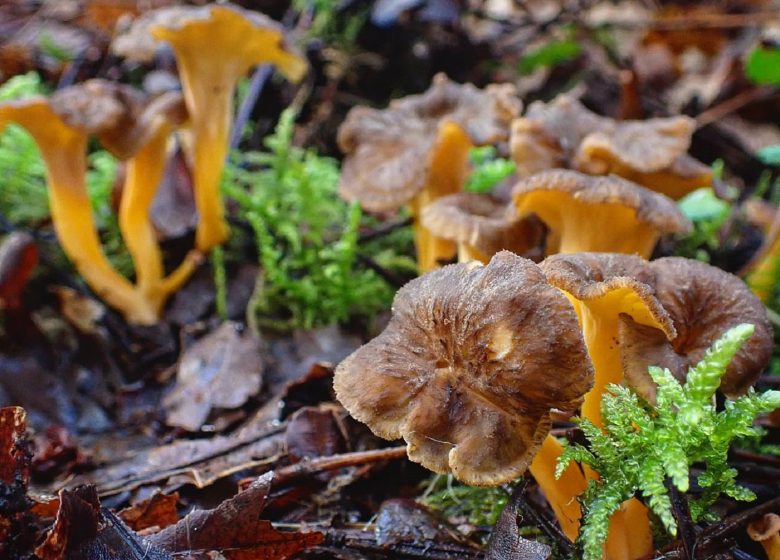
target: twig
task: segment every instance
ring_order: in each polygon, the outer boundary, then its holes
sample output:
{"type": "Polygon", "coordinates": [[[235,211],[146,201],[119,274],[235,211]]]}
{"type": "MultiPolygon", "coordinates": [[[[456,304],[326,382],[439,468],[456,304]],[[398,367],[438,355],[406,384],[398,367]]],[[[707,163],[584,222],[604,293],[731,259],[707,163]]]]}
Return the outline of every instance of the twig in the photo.
{"type": "Polygon", "coordinates": [[[274,484],[280,484],[287,483],[297,478],[308,476],[316,473],[376,462],[389,460],[404,459],[407,455],[405,446],[386,448],[376,450],[353,452],[302,460],[298,463],[276,470],[274,477],[274,484]]]}
{"type": "Polygon", "coordinates": [[[265,64],[257,67],[252,76],[247,93],[243,100],[238,112],[234,120],[230,142],[230,148],[235,149],[238,145],[242,136],[244,127],[249,118],[266,83],[271,74],[271,65],[265,64]]]}
{"type": "Polygon", "coordinates": [[[717,121],[730,114],[756,101],[773,98],[779,95],[775,87],[764,86],[744,91],[704,111],[695,117],[697,129],[717,121]]]}
{"type": "Polygon", "coordinates": [[[359,253],[356,255],[359,262],[360,262],[375,272],[393,287],[399,288],[406,284],[407,280],[402,278],[381,266],[368,256],[364,254],[359,253]]]}
{"type": "Polygon", "coordinates": [[[359,235],[358,240],[358,244],[361,244],[377,238],[383,237],[397,230],[410,225],[413,223],[413,219],[410,217],[403,220],[388,223],[366,232],[359,235]]]}
{"type": "Polygon", "coordinates": [[[668,490],[671,503],[672,513],[677,523],[679,532],[686,558],[690,560],[697,558],[696,553],[696,529],[690,515],[687,499],[681,494],[668,477],[664,482],[668,490]]]}

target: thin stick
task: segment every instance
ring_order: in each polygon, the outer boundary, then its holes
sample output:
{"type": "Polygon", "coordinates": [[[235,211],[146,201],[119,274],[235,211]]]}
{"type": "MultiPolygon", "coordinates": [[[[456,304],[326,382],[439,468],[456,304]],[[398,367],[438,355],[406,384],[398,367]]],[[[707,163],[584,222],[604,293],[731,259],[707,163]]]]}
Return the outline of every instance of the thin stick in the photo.
{"type": "Polygon", "coordinates": [[[321,472],[389,460],[404,459],[407,455],[406,446],[397,446],[399,447],[385,448],[376,450],[353,452],[302,460],[298,463],[276,470],[274,478],[274,484],[283,484],[300,477],[307,476],[321,472]]]}

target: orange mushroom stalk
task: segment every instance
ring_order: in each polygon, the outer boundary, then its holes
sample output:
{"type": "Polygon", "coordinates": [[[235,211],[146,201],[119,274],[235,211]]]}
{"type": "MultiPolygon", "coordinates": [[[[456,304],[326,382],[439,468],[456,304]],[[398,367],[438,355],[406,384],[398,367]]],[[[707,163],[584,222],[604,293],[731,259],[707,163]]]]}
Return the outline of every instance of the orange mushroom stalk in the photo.
{"type": "Polygon", "coordinates": [[[636,254],[648,259],[662,233],[681,233],[689,231],[692,226],[670,198],[615,176],[595,177],[573,171],[557,169],[538,173],[517,183],[513,190],[513,199],[519,215],[536,214],[550,229],[547,253],[609,252],[636,254]]]}
{"type": "Polygon", "coordinates": [[[455,257],[456,248],[453,241],[433,234],[421,221],[422,210],[437,198],[462,191],[468,169],[468,150],[473,145],[493,144],[507,139],[509,122],[519,113],[521,105],[513,87],[508,85],[492,85],[481,91],[470,84],[455,84],[439,73],[428,92],[393,101],[387,109],[381,110],[358,107],[350,111],[338,134],[339,147],[346,155],[342,168],[339,189],[341,196],[350,201],[356,200],[369,212],[389,212],[408,204],[415,221],[413,228],[420,272],[427,272],[440,266],[440,261],[455,257]]]}
{"type": "Polygon", "coordinates": [[[0,107],[0,131],[9,123],[16,123],[25,128],[36,141],[46,166],[50,206],[53,224],[62,247],[78,271],[101,299],[123,312],[129,321],[144,324],[155,323],[159,309],[158,302],[149,301],[136,290],[131,283],[113,268],[102,251],[93,218],[85,183],[87,134],[68,126],[51,108],[47,100],[43,98],[31,98],[23,101],[6,103],[0,107]]]}
{"type": "Polygon", "coordinates": [[[216,5],[200,8],[178,8],[186,11],[169,23],[157,22],[150,30],[154,38],[168,42],[174,51],[179,69],[192,132],[193,177],[196,203],[199,215],[196,237],[196,248],[205,252],[222,243],[228,237],[228,227],[224,218],[224,208],[219,189],[221,177],[228,150],[229,133],[233,112],[233,99],[237,82],[252,66],[265,63],[275,65],[289,80],[298,81],[303,77],[307,66],[304,60],[286,48],[282,29],[269,18],[229,5],[216,5]]]}

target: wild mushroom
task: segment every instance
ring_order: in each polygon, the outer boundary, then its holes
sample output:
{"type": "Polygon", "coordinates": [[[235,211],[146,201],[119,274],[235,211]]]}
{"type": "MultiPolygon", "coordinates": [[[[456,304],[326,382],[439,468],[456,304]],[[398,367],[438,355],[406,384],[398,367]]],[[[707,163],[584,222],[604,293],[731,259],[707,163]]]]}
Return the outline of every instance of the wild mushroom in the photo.
{"type": "Polygon", "coordinates": [[[549,229],[547,253],[575,253],[585,251],[636,254],[648,258],[662,233],[680,233],[690,231],[691,225],[670,198],[615,176],[595,177],[573,171],[558,169],[538,173],[517,183],[514,188],[512,196],[519,215],[536,214],[549,229]],[[560,245],[555,247],[556,239],[560,245]]]}
{"type": "Polygon", "coordinates": [[[66,124],[87,134],[95,134],[103,146],[119,159],[127,161],[125,177],[119,211],[119,223],[123,239],[135,263],[137,286],[143,296],[160,304],[192,274],[201,256],[194,252],[190,253],[176,270],[165,279],[161,254],[150,218],[150,208],[162,178],[169,155],[167,147],[172,132],[186,121],[187,115],[182,96],[176,92],[170,92],[150,101],[140,92],[130,87],[103,80],[91,80],[60,90],[49,99],[52,109],[66,124]]]}
{"type": "Polygon", "coordinates": [[[760,543],[764,549],[767,556],[768,560],[780,560],[780,516],[774,513],[770,513],[749,524],[747,530],[749,536],[752,540],[760,543]]]}
{"type": "Polygon", "coordinates": [[[487,194],[462,192],[442,197],[424,208],[421,215],[421,224],[435,236],[456,242],[458,246],[458,259],[460,263],[475,259],[486,265],[492,256],[502,250],[508,250],[516,254],[539,261],[539,250],[544,231],[542,224],[533,215],[523,219],[517,218],[514,208],[487,194]]]}
{"type": "MultiPolygon", "coordinates": [[[[461,191],[466,178],[469,148],[473,145],[491,144],[507,140],[510,121],[519,114],[521,103],[515,96],[515,89],[509,85],[492,85],[481,91],[470,84],[455,84],[439,73],[428,92],[393,101],[387,109],[381,110],[358,107],[350,111],[338,134],[339,147],[346,154],[340,182],[340,194],[349,201],[356,200],[369,212],[388,212],[409,204],[413,216],[418,220],[422,208],[439,197],[461,191]]],[[[453,242],[438,239],[416,220],[414,227],[419,267],[422,273],[437,268],[438,260],[451,258],[456,251],[453,242]]]]}
{"type": "Polygon", "coordinates": [[[353,353],[337,367],[333,382],[338,398],[352,416],[364,423],[380,438],[406,440],[409,458],[438,473],[452,472],[456,478],[471,485],[497,485],[514,479],[525,471],[550,429],[550,409],[575,410],[590,387],[592,374],[574,312],[564,295],[548,284],[536,264],[508,252],[499,252],[486,266],[473,262],[447,266],[416,279],[401,288],[395,297],[391,321],[380,335],[353,353]]]}
{"type": "Polygon", "coordinates": [[[65,124],[51,108],[47,100],[39,96],[16,102],[10,102],[0,105],[0,131],[9,123],[16,123],[23,127],[31,134],[39,148],[46,167],[52,220],[60,243],[78,271],[97,294],[110,305],[121,310],[130,321],[147,324],[157,320],[158,304],[145,299],[126,278],[117,273],[103,254],[93,218],[85,183],[87,134],[65,124]]]}
{"type": "Polygon", "coordinates": [[[630,384],[652,399],[655,388],[647,373],[648,366],[653,365],[668,368],[679,380],[683,381],[689,368],[700,360],[708,347],[725,331],[742,323],[754,324],[755,331],[732,360],[721,382],[720,389],[727,397],[734,398],[744,393],[753,385],[772,355],[773,333],[764,308],[760,301],[739,278],[720,269],[698,261],[676,257],[666,257],[647,263],[655,278],[650,282],[655,296],[671,319],[676,335],[670,339],[662,332],[650,327],[637,325],[630,317],[621,317],[617,338],[619,342],[623,372],[630,384]]]}
{"type": "Polygon", "coordinates": [[[655,276],[645,260],[637,256],[612,253],[580,253],[554,255],[544,260],[540,265],[550,283],[563,291],[573,303],[581,324],[583,335],[595,371],[594,388],[586,395],[582,409],[582,416],[589,419],[598,426],[602,426],[600,405],[602,396],[608,384],[620,384],[623,379],[620,347],[617,343],[621,315],[629,316],[636,324],[654,328],[670,341],[678,336],[673,321],[654,293],[655,276]]]}
{"type": "MultiPolygon", "coordinates": [[[[228,237],[228,227],[224,220],[224,209],[219,190],[219,184],[228,150],[229,132],[233,111],[233,98],[237,82],[252,66],[265,63],[275,65],[283,75],[292,81],[301,80],[307,64],[285,44],[283,29],[275,22],[260,14],[229,4],[198,7],[174,7],[152,12],[139,19],[127,33],[126,42],[135,45],[149,33],[153,38],[170,44],[177,60],[192,133],[193,180],[199,219],[196,236],[196,247],[204,252],[223,242],[228,237]]],[[[141,49],[140,58],[148,57],[149,49],[141,49]]]]}
{"type": "Polygon", "coordinates": [[[512,128],[511,150],[521,178],[552,167],[567,167],[595,175],[615,174],[677,200],[697,188],[709,185],[712,180],[710,169],[686,154],[696,125],[693,120],[685,116],[629,121],[618,121],[592,113],[576,99],[568,95],[561,95],[548,104],[537,102],[530,105],[525,116],[515,121],[512,128]]]}

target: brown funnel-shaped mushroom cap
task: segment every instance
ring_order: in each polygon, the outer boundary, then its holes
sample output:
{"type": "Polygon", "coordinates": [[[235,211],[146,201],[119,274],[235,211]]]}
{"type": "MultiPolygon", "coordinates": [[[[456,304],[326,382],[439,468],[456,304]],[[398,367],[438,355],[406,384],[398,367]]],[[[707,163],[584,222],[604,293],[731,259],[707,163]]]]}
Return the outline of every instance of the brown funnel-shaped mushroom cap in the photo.
{"type": "Polygon", "coordinates": [[[694,189],[711,184],[711,170],[686,154],[696,125],[692,119],[682,116],[629,121],[618,121],[592,113],[577,100],[569,95],[561,95],[549,104],[538,102],[532,104],[524,117],[515,121],[512,128],[511,150],[520,176],[525,177],[551,167],[568,167],[590,174],[599,175],[616,174],[675,199],[680,198],[694,189]]]}
{"type": "Polygon", "coordinates": [[[546,224],[555,238],[560,239],[560,247],[547,247],[548,254],[556,251],[561,253],[596,252],[636,253],[648,259],[661,233],[680,233],[690,231],[691,225],[671,199],[616,176],[596,177],[569,170],[556,169],[542,172],[519,182],[513,189],[513,199],[519,215],[523,216],[534,213],[546,224]]]}
{"type": "Polygon", "coordinates": [[[97,136],[103,146],[119,159],[128,159],[134,155],[153,133],[156,121],[165,120],[176,126],[181,124],[188,118],[182,96],[175,92],[169,92],[151,101],[140,91],[125,85],[98,79],[94,79],[56,91],[49,100],[52,109],[68,126],[97,136]]]}
{"type": "Polygon", "coordinates": [[[505,250],[528,257],[539,256],[539,251],[544,232],[544,226],[533,216],[522,219],[518,218],[512,207],[488,194],[462,192],[442,197],[424,208],[421,217],[422,224],[436,236],[458,242],[459,261],[477,260],[486,264],[495,253],[505,250]]]}
{"type": "Polygon", "coordinates": [[[435,144],[440,124],[448,120],[464,130],[470,142],[476,145],[490,144],[507,140],[510,122],[520,113],[521,104],[512,85],[492,85],[482,90],[470,84],[456,84],[442,74],[438,74],[429,90],[422,94],[409,96],[392,102],[387,109],[381,110],[362,107],[352,108],[338,132],[338,145],[346,156],[343,166],[340,187],[341,196],[350,201],[357,200],[367,211],[378,212],[394,210],[409,202],[427,186],[427,156],[435,144]]]}
{"type": "Polygon", "coordinates": [[[389,325],[380,335],[347,358],[336,369],[334,385],[339,400],[355,418],[367,424],[376,435],[388,439],[405,438],[410,459],[438,473],[452,472],[457,479],[471,485],[497,485],[514,479],[524,472],[550,428],[550,409],[575,410],[592,383],[592,372],[572,307],[560,292],[548,284],[536,264],[508,252],[499,252],[485,267],[474,262],[447,266],[412,281],[397,292],[389,325]]]}
{"type": "Polygon", "coordinates": [[[581,322],[583,334],[595,372],[594,388],[586,396],[581,415],[601,426],[601,398],[609,383],[620,384],[623,379],[620,348],[617,343],[620,319],[623,315],[630,316],[636,323],[652,328],[668,339],[673,339],[677,334],[671,319],[654,292],[654,273],[643,258],[631,255],[603,253],[557,254],[546,259],[540,265],[551,284],[563,290],[572,300],[581,322]]]}
{"type": "Polygon", "coordinates": [[[655,365],[667,368],[680,380],[684,380],[689,368],[699,362],[707,348],[727,330],[741,323],[749,323],[755,325],[755,331],[732,360],[721,383],[721,391],[731,398],[745,392],[755,381],[771,357],[773,342],[772,330],[764,307],[759,300],[739,278],[720,269],[698,261],[676,257],[667,257],[648,263],[655,274],[654,289],[656,297],[669,315],[678,335],[670,340],[656,329],[639,327],[628,317],[622,318],[619,336],[624,373],[632,384],[642,387],[652,384],[647,373],[648,366],[655,365]]]}

